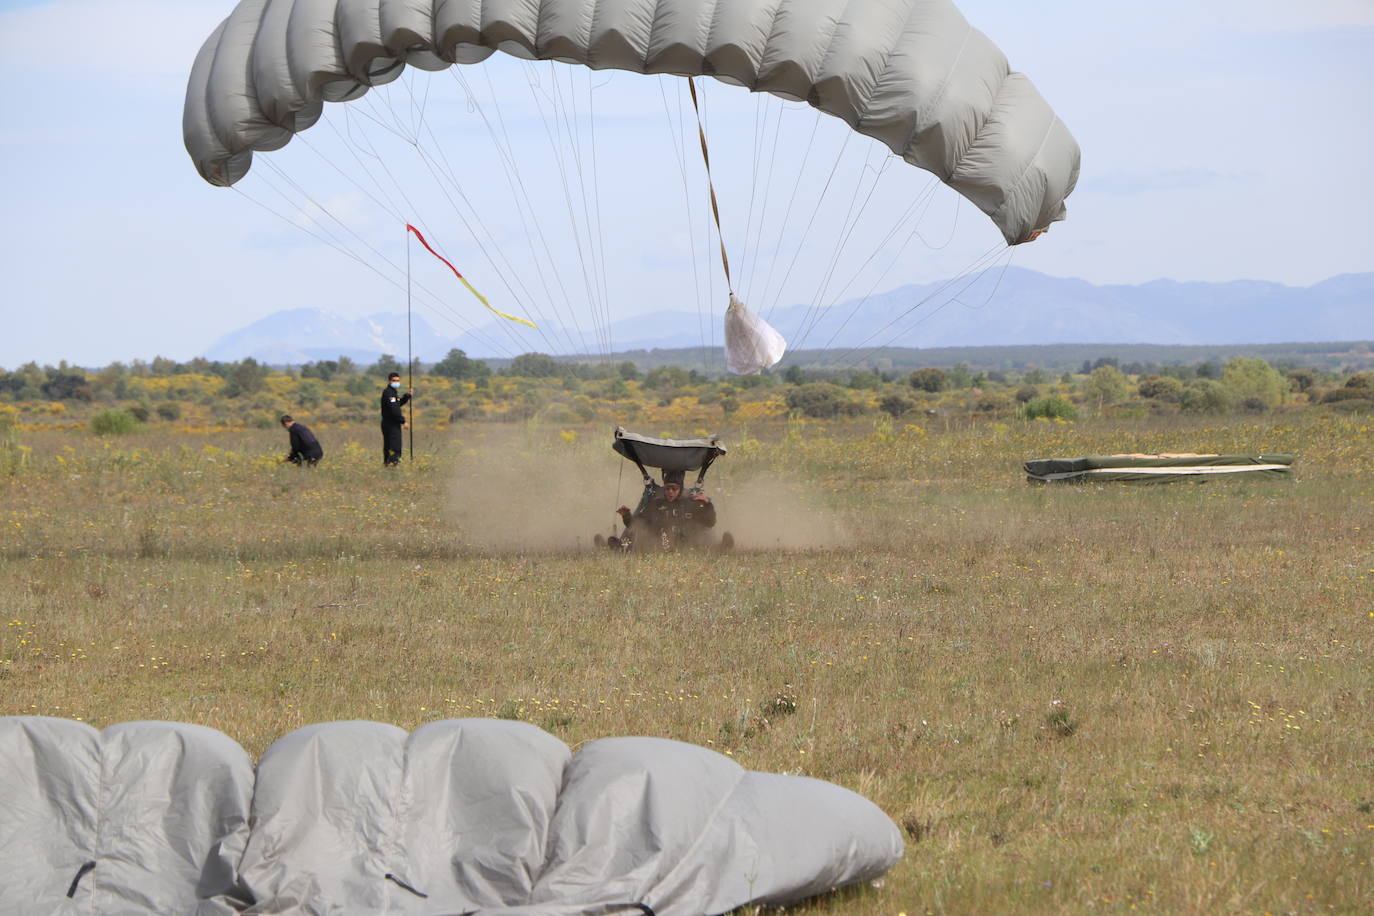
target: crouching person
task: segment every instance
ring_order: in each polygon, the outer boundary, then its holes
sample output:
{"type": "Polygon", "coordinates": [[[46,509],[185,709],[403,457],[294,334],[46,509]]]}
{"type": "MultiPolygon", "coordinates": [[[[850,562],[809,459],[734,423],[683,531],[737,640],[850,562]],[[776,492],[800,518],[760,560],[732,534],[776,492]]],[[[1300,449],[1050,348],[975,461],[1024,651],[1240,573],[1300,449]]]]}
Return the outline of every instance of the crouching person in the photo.
{"type": "Polygon", "coordinates": [[[323,450],[318,440],[309,428],[293,419],[290,415],[282,415],[279,422],[289,432],[291,452],[282,460],[300,466],[314,466],[323,458],[323,450]]]}

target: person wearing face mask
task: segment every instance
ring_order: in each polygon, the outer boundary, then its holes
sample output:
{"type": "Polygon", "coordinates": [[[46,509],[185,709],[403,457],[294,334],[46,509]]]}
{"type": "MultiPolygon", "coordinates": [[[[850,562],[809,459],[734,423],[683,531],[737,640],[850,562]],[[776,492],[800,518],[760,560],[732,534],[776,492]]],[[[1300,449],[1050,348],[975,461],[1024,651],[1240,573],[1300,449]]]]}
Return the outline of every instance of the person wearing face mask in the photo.
{"type": "Polygon", "coordinates": [[[380,400],[384,458],[384,466],[389,467],[399,465],[403,451],[403,432],[408,426],[402,407],[410,401],[413,394],[413,387],[400,395],[401,382],[399,373],[393,372],[389,374],[387,387],[383,389],[380,400]]]}

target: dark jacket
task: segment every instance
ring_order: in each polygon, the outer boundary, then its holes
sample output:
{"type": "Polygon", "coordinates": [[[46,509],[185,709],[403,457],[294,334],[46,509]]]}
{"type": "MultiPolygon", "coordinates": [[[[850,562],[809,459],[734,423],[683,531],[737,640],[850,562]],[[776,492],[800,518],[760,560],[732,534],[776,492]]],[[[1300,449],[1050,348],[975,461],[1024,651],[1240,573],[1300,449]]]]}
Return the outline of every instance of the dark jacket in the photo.
{"type": "Polygon", "coordinates": [[[398,389],[394,389],[388,385],[382,392],[380,400],[381,412],[381,421],[383,425],[394,425],[399,426],[405,422],[405,416],[402,407],[412,398],[409,393],[398,393],[398,389]]]}
{"type": "Polygon", "coordinates": [[[287,461],[317,461],[324,456],[322,447],[313,433],[309,428],[299,422],[294,422],[288,429],[290,440],[291,452],[287,457],[287,461]]]}

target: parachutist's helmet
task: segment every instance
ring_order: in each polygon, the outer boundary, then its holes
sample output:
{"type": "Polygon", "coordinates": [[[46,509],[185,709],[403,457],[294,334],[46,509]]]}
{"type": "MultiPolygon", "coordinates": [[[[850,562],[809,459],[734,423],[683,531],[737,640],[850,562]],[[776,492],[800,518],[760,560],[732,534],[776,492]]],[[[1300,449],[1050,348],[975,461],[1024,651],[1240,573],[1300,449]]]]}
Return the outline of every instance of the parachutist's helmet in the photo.
{"type": "Polygon", "coordinates": [[[685,475],[683,471],[679,470],[665,470],[663,473],[663,485],[675,484],[680,487],[684,484],[685,475]]]}

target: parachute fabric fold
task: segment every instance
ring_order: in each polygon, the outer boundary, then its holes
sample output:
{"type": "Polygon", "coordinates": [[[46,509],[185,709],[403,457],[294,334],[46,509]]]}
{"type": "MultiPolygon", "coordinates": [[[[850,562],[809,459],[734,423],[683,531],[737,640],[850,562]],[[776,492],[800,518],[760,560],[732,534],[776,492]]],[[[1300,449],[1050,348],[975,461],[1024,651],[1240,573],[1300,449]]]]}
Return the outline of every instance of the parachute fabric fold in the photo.
{"type": "Polygon", "coordinates": [[[201,49],[191,72],[183,118],[185,145],[202,176],[212,184],[231,185],[248,172],[253,152],[277,149],[318,119],[323,101],[345,101],[396,78],[406,65],[431,70],[453,63],[476,63],[497,49],[526,59],[552,59],[599,69],[691,76],[706,75],[756,91],[804,101],[878,140],[913,165],[931,171],[989,215],[1010,244],[1028,241],[1064,215],[1064,202],[1077,180],[1079,153],[1076,142],[1027,78],[1010,70],[1002,53],[945,0],[399,0],[243,0],[201,49]]]}
{"type": "MultiPolygon", "coordinates": [[[[902,854],[902,842],[895,826],[876,806],[852,792],[818,780],[748,772],[727,757],[696,746],[654,738],[612,738],[588,743],[571,759],[553,828],[549,863],[535,890],[532,903],[581,904],[645,903],[659,916],[725,913],[747,902],[783,904],[883,874],[902,854]]],[[[586,910],[573,907],[568,916],[586,910]]]]}
{"type": "Polygon", "coordinates": [[[692,745],[656,738],[613,738],[590,742],[574,753],[561,741],[529,724],[476,718],[429,723],[412,733],[377,722],[339,722],[308,726],[280,738],[262,755],[255,781],[246,754],[226,736],[197,726],[136,722],[96,731],[81,723],[15,716],[0,724],[0,912],[368,913],[557,916],[652,911],[659,916],[723,913],[748,903],[786,903],[880,875],[900,858],[903,844],[897,827],[871,802],[843,788],[812,779],[747,772],[727,757],[692,745]],[[77,907],[65,896],[73,877],[92,859],[97,865],[81,882],[77,907]]]}
{"type": "Polygon", "coordinates": [[[201,726],[163,722],[134,722],[111,726],[100,732],[83,723],[43,717],[0,717],[0,913],[192,913],[204,915],[237,913],[245,906],[235,872],[248,835],[248,814],[254,779],[251,761],[240,746],[221,733],[201,726]]]}
{"type": "Polygon", "coordinates": [[[544,847],[569,749],[563,743],[531,725],[495,720],[461,720],[431,723],[410,734],[394,726],[367,721],[311,725],[284,736],[267,749],[260,763],[253,801],[254,828],[242,864],[243,881],[261,908],[306,903],[322,911],[394,913],[446,913],[525,903],[544,860],[544,847]]]}

